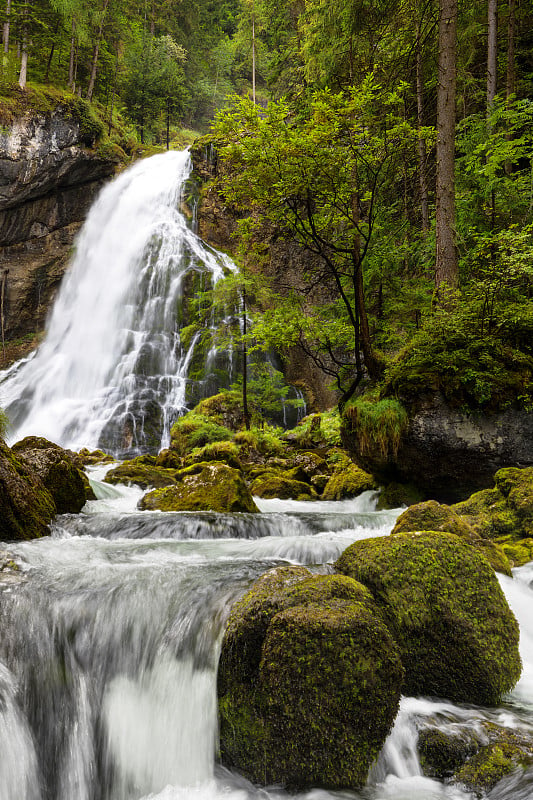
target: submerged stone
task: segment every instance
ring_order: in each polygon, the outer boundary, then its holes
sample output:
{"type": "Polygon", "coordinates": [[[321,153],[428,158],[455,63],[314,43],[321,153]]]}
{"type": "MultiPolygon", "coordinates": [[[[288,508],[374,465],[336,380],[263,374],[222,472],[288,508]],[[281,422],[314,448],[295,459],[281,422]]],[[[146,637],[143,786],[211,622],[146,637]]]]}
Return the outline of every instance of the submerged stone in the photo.
{"type": "Polygon", "coordinates": [[[223,763],[240,771],[252,781],[264,784],[279,783],[291,789],[319,786],[336,789],[361,787],[365,782],[369,768],[382,746],[397,713],[403,672],[396,647],[368,591],[355,581],[340,575],[313,575],[303,567],[283,567],[266,573],[232,609],[222,646],[218,679],[221,755],[223,763]]]}
{"type": "Polygon", "coordinates": [[[521,664],[518,648],[518,625],[509,607],[492,568],[486,559],[470,545],[455,535],[435,531],[374,538],[356,542],[347,548],[335,564],[336,569],[367,586],[381,609],[388,627],[399,647],[405,672],[404,693],[445,697],[455,701],[491,705],[497,704],[503,694],[512,688],[520,676],[521,664]]]}

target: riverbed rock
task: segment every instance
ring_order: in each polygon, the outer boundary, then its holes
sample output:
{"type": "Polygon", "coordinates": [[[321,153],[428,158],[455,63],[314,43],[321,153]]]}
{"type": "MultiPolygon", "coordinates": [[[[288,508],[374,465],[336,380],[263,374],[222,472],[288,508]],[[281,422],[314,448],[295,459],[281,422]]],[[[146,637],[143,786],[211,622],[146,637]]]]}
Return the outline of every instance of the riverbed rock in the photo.
{"type": "Polygon", "coordinates": [[[449,506],[430,500],[411,506],[399,516],[390,535],[416,531],[444,531],[458,536],[479,550],[488,560],[495,570],[511,576],[511,567],[508,559],[501,547],[494,542],[482,538],[465,519],[460,516],[449,506]]]}
{"type": "Polygon", "coordinates": [[[5,541],[35,539],[50,533],[48,525],[57,511],[52,496],[36,472],[23,459],[18,457],[0,438],[0,540],[5,541]]]}
{"type": "Polygon", "coordinates": [[[358,496],[365,491],[379,488],[372,476],[353,463],[349,463],[345,468],[336,471],[332,474],[324,488],[322,495],[322,500],[341,500],[358,496]]]}
{"type": "Polygon", "coordinates": [[[506,776],[533,767],[533,739],[526,730],[506,728],[500,725],[484,720],[475,725],[458,723],[445,725],[441,727],[426,727],[419,732],[418,747],[422,769],[425,775],[457,784],[478,796],[484,796],[493,789],[496,784],[506,776]]]}
{"type": "Polygon", "coordinates": [[[218,677],[221,755],[223,763],[238,770],[255,783],[279,783],[290,789],[318,786],[336,789],[361,787],[365,783],[369,767],[378,753],[393,723],[398,707],[403,672],[396,647],[368,591],[355,581],[340,575],[313,575],[303,567],[283,567],[267,572],[233,608],[223,640],[218,677]]]}
{"type": "Polygon", "coordinates": [[[310,500],[319,498],[316,492],[309,484],[284,475],[278,472],[266,472],[254,479],[250,487],[252,495],[267,499],[278,498],[283,499],[310,500]]]}
{"type": "Polygon", "coordinates": [[[335,564],[335,568],[367,586],[381,609],[390,631],[399,647],[405,672],[404,693],[445,697],[455,701],[491,705],[497,704],[503,694],[512,688],[520,676],[521,664],[518,648],[518,625],[509,607],[492,568],[486,559],[470,545],[454,535],[437,531],[373,538],[356,542],[347,548],[335,564]]]}
{"type": "Polygon", "coordinates": [[[176,484],[174,476],[176,470],[145,463],[141,457],[124,461],[122,464],[109,470],[104,477],[104,482],[115,485],[120,483],[125,484],[134,484],[139,486],[144,489],[151,487],[156,488],[160,488],[176,484]]]}
{"type": "Polygon", "coordinates": [[[31,467],[34,472],[38,475],[52,496],[58,514],[69,513],[78,513],[85,504],[87,497],[86,485],[88,482],[81,468],[82,464],[77,453],[63,448],[42,437],[28,436],[11,447],[13,453],[31,467]]]}
{"type": "Polygon", "coordinates": [[[177,511],[254,512],[258,511],[243,477],[239,471],[220,462],[202,462],[174,472],[175,485],[155,490],[145,495],[139,503],[139,508],[146,510],[177,511]]]}

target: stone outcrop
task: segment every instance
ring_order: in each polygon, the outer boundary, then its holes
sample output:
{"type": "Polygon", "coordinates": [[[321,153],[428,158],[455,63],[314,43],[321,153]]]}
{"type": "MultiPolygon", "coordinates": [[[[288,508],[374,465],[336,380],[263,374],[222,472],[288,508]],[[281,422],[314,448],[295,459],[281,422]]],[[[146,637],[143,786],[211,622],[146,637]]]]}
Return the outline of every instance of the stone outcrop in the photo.
{"type": "Polygon", "coordinates": [[[118,160],[115,155],[103,153],[94,148],[95,140],[100,130],[83,101],[73,98],[68,102],[57,102],[51,111],[23,110],[0,129],[0,277],[5,278],[4,327],[6,339],[15,339],[42,330],[51,303],[67,265],[74,238],[103,182],[115,172],[118,160]]]}
{"type": "Polygon", "coordinates": [[[410,413],[408,430],[403,434],[397,451],[384,454],[379,447],[362,449],[350,425],[344,424],[342,431],[343,444],[357,463],[384,482],[397,481],[416,484],[427,496],[446,502],[461,500],[476,490],[491,487],[495,471],[503,467],[525,467],[533,465],[533,413],[511,408],[495,414],[471,414],[449,407],[440,394],[425,396],[410,413]]]}

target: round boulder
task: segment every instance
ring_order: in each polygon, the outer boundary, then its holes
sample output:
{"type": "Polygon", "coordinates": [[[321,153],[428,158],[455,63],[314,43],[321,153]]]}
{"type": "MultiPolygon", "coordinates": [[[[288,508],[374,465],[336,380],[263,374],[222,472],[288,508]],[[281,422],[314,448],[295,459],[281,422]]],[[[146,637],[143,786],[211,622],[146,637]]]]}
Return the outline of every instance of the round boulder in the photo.
{"type": "Polygon", "coordinates": [[[379,752],[396,716],[403,673],[397,649],[368,591],[355,581],[340,575],[313,575],[302,567],[284,567],[269,572],[233,607],[222,645],[218,680],[221,758],[226,765],[237,769],[254,782],[264,784],[279,783],[290,789],[320,786],[335,789],[355,789],[364,785],[369,768],[379,752]]]}
{"type": "Polygon", "coordinates": [[[86,486],[87,481],[82,469],[83,464],[78,454],[63,448],[41,437],[29,436],[16,443],[12,449],[13,453],[27,464],[41,479],[53,498],[58,514],[69,513],[77,513],[82,509],[87,499],[86,486]]]}
{"type": "Polygon", "coordinates": [[[471,546],[455,535],[434,531],[368,539],[353,543],[336,562],[336,569],[367,586],[381,609],[388,627],[399,647],[405,672],[404,693],[445,697],[457,701],[488,705],[497,704],[503,693],[511,689],[520,676],[521,664],[518,649],[518,625],[509,607],[492,568],[486,559],[471,546]]]}

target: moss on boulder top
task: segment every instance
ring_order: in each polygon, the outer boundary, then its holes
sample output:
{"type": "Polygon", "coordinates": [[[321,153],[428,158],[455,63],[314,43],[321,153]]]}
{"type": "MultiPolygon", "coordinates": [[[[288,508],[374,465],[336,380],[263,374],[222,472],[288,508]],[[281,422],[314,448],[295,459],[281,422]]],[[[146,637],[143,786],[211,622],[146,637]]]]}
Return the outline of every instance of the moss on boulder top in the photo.
{"type": "Polygon", "coordinates": [[[121,483],[134,484],[144,488],[152,487],[156,488],[160,488],[175,484],[176,482],[174,477],[176,470],[167,468],[150,463],[146,463],[144,457],[140,457],[125,461],[107,472],[104,478],[104,482],[115,485],[121,483]]]}
{"type": "Polygon", "coordinates": [[[251,780],[261,784],[280,783],[291,789],[315,786],[334,788],[358,788],[365,783],[369,767],[377,755],[393,723],[398,708],[402,669],[396,647],[368,591],[355,581],[341,575],[315,576],[302,567],[282,567],[264,575],[232,610],[222,646],[218,679],[221,755],[223,763],[239,770],[251,780]]]}
{"type": "Polygon", "coordinates": [[[56,507],[51,494],[33,468],[16,454],[0,438],[0,539],[4,541],[35,539],[49,534],[48,524],[56,513],[56,507]]]}
{"type": "Polygon", "coordinates": [[[174,472],[175,485],[155,490],[145,495],[139,503],[139,507],[144,510],[181,511],[254,512],[258,511],[241,473],[221,462],[202,462],[174,472]]]}
{"type": "Polygon", "coordinates": [[[533,468],[504,468],[497,471],[494,477],[496,487],[477,492],[463,502],[455,504],[452,508],[458,514],[483,538],[500,544],[503,550],[516,566],[530,560],[530,548],[527,540],[533,538],[533,468]]]}
{"type": "Polygon", "coordinates": [[[511,575],[511,569],[508,559],[502,549],[493,542],[483,539],[464,518],[460,516],[449,506],[430,500],[411,506],[399,516],[392,531],[391,535],[415,531],[444,531],[458,536],[482,552],[496,571],[511,575]]]}
{"type": "Polygon", "coordinates": [[[379,488],[372,476],[351,462],[350,461],[347,465],[334,471],[324,488],[322,495],[322,499],[327,500],[340,500],[357,496],[365,491],[379,488]]]}
{"type": "Polygon", "coordinates": [[[77,453],[64,449],[42,437],[30,436],[18,442],[12,447],[13,454],[24,461],[40,478],[52,496],[58,514],[67,513],[78,513],[82,508],[87,500],[86,479],[82,469],[83,465],[77,453]]]}
{"type": "Polygon", "coordinates": [[[253,480],[250,488],[252,495],[268,499],[274,498],[289,499],[308,500],[317,499],[318,496],[313,487],[306,483],[277,472],[265,472],[253,480]]]}
{"type": "Polygon", "coordinates": [[[353,543],[336,562],[336,569],[367,586],[381,609],[387,624],[400,649],[405,675],[404,691],[409,694],[446,697],[453,700],[488,705],[496,704],[504,693],[512,688],[520,676],[521,664],[518,649],[518,625],[508,605],[491,566],[471,545],[451,534],[439,532],[424,532],[369,539],[353,543]]]}

